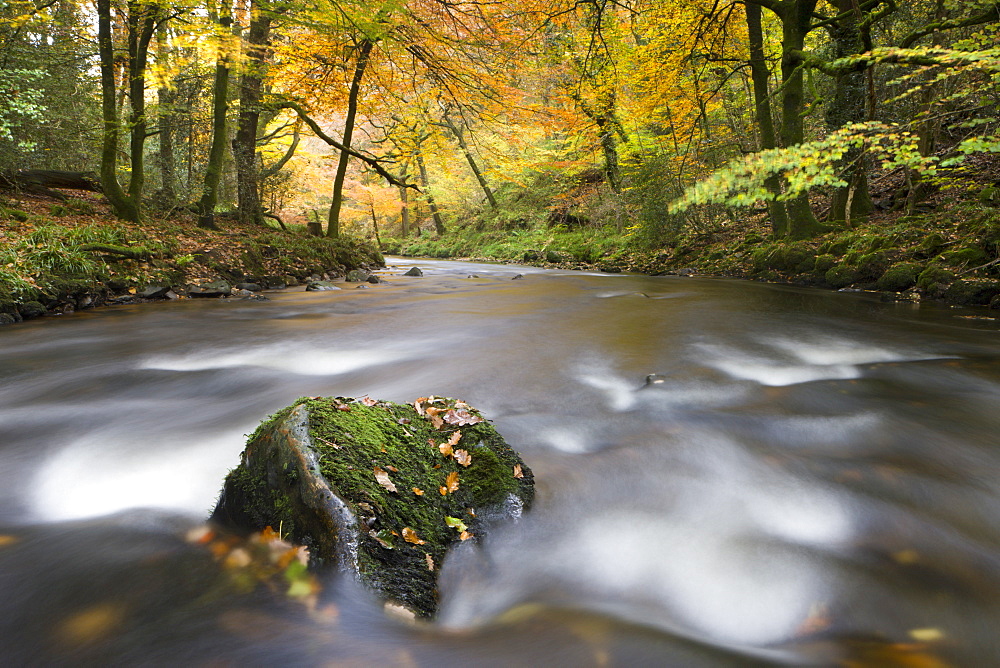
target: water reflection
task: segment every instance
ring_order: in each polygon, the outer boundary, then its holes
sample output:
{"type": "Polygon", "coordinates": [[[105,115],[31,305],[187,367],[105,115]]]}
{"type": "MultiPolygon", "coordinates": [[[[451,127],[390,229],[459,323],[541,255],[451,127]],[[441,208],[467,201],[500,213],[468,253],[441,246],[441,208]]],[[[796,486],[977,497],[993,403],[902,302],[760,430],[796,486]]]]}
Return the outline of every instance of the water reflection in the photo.
{"type": "Polygon", "coordinates": [[[388,282],[362,290],[271,293],[271,302],[195,302],[101,311],[0,329],[0,526],[0,649],[16,663],[261,663],[383,665],[744,665],[751,663],[890,665],[986,665],[1000,658],[994,630],[1000,619],[1000,370],[995,323],[956,320],[948,310],[877,303],[864,297],[724,281],[593,274],[434,261],[421,263],[425,277],[401,277],[409,264],[384,272],[388,282]],[[302,395],[366,395],[398,401],[434,394],[463,398],[484,410],[534,469],[539,488],[535,512],[499,530],[479,550],[466,545],[443,566],[441,623],[418,629],[389,618],[368,594],[334,579],[323,589],[334,618],[296,607],[268,588],[218,594],[227,577],[211,553],[182,537],[212,506],[225,470],[236,464],[243,438],[261,418],[302,395]]]}

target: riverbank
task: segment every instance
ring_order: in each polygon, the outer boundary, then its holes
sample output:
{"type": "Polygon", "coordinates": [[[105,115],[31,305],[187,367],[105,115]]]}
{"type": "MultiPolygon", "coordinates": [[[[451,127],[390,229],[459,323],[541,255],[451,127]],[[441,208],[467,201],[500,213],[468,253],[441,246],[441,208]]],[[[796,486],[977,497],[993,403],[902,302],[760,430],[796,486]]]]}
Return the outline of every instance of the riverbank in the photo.
{"type": "Polygon", "coordinates": [[[631,271],[654,275],[673,274],[719,276],[840,290],[882,292],[885,299],[902,300],[935,299],[958,305],[985,306],[1000,310],[1000,210],[991,204],[974,199],[962,202],[949,201],[919,215],[905,215],[901,212],[882,212],[851,228],[840,228],[808,240],[773,241],[764,217],[743,219],[703,230],[689,230],[659,244],[638,237],[634,228],[618,229],[544,224],[527,230],[481,230],[473,223],[455,227],[441,237],[383,243],[383,252],[394,254],[523,263],[551,267],[593,269],[609,272],[631,271]]]}
{"type": "Polygon", "coordinates": [[[154,299],[217,296],[212,284],[221,281],[231,286],[275,288],[297,285],[311,279],[327,279],[344,275],[352,269],[384,266],[381,254],[373,246],[352,238],[331,239],[306,235],[297,229],[290,231],[244,225],[230,219],[221,220],[217,231],[197,228],[194,215],[180,211],[168,219],[150,218],[139,226],[115,220],[102,198],[82,193],[62,204],[43,198],[7,197],[0,204],[0,325],[46,315],[66,313],[111,303],[136,303],[154,299]]]}

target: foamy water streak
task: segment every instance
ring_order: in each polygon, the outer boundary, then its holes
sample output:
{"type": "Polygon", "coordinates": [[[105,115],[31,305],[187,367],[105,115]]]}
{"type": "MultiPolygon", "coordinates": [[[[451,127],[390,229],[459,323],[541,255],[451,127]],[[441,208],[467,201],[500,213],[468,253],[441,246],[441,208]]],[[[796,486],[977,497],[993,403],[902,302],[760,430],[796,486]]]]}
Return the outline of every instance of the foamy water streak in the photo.
{"type": "Polygon", "coordinates": [[[245,429],[206,437],[191,435],[145,437],[138,433],[130,436],[119,433],[93,433],[70,444],[42,464],[36,476],[32,491],[34,512],[38,521],[61,521],[103,516],[126,509],[143,507],[167,509],[203,517],[207,515],[226,474],[239,460],[245,429]]]}
{"type": "Polygon", "coordinates": [[[193,371],[250,366],[268,368],[303,375],[319,376],[344,374],[365,368],[412,358],[418,356],[415,347],[382,348],[372,347],[336,350],[320,349],[301,344],[301,349],[290,349],[286,347],[257,348],[231,353],[196,353],[188,355],[169,355],[148,358],[140,364],[140,368],[179,371],[193,371]]]}

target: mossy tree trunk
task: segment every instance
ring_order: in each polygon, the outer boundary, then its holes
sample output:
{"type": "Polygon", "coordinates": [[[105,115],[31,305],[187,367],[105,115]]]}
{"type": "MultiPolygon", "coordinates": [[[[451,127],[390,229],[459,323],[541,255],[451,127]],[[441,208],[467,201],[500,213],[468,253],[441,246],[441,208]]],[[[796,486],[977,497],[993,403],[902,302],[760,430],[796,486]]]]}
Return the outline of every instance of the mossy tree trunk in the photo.
{"type": "MultiPolygon", "coordinates": [[[[805,44],[805,39],[811,28],[811,22],[818,0],[785,0],[780,3],[772,3],[779,8],[778,14],[782,24],[782,112],[781,139],[784,146],[789,147],[804,143],[804,107],[805,87],[802,54],[805,44]]],[[[813,236],[822,229],[811,208],[807,195],[803,194],[787,201],[788,221],[787,235],[796,238],[813,236]]]]}
{"type": "Polygon", "coordinates": [[[260,198],[259,162],[256,149],[260,122],[260,109],[263,86],[263,78],[266,73],[269,50],[269,41],[272,18],[271,12],[263,10],[255,0],[251,5],[251,20],[246,40],[247,62],[240,80],[240,95],[237,131],[232,143],[237,176],[238,219],[242,222],[263,225],[263,208],[260,198]]]}
{"type": "MultiPolygon", "coordinates": [[[[761,150],[777,148],[777,142],[770,100],[770,71],[765,57],[760,5],[747,4],[745,8],[749,42],[751,77],[754,96],[754,111],[760,139],[761,150]]],[[[788,217],[784,202],[773,199],[767,202],[773,237],[780,237],[788,234],[788,217]]],[[[776,198],[781,194],[781,179],[777,176],[771,176],[765,182],[765,186],[771,195],[776,198]]]]}
{"type": "MultiPolygon", "coordinates": [[[[842,160],[844,178],[849,184],[845,187],[836,189],[832,198],[829,220],[850,226],[851,222],[863,219],[874,211],[874,205],[869,194],[867,162],[861,148],[853,147],[842,160]]],[[[866,100],[866,68],[862,66],[836,75],[834,93],[826,114],[826,122],[831,131],[850,124],[864,121],[867,117],[866,100]]],[[[838,59],[870,51],[871,44],[866,44],[861,24],[863,18],[855,0],[835,0],[831,2],[840,14],[836,22],[831,25],[830,32],[834,47],[834,57],[838,59]]]]}
{"type": "Polygon", "coordinates": [[[132,121],[140,123],[141,132],[133,125],[130,144],[132,151],[132,176],[127,192],[118,180],[117,164],[120,135],[120,119],[117,104],[118,99],[115,78],[115,57],[110,0],[98,0],[98,45],[100,68],[103,128],[100,173],[105,194],[116,216],[134,222],[139,222],[141,214],[142,172],[142,150],[145,137],[144,88],[145,60],[154,25],[152,6],[132,2],[128,4],[127,36],[129,59],[127,70],[129,79],[127,87],[132,96],[132,121]]]}
{"type": "MultiPolygon", "coordinates": [[[[213,89],[213,114],[212,139],[202,187],[202,195],[198,205],[198,227],[210,229],[218,229],[213,218],[218,200],[219,185],[222,175],[227,137],[227,122],[230,69],[229,62],[230,56],[221,43],[218,48],[213,89]]],[[[232,27],[231,6],[228,0],[223,0],[220,4],[218,22],[223,31],[228,31],[232,27]]]]}

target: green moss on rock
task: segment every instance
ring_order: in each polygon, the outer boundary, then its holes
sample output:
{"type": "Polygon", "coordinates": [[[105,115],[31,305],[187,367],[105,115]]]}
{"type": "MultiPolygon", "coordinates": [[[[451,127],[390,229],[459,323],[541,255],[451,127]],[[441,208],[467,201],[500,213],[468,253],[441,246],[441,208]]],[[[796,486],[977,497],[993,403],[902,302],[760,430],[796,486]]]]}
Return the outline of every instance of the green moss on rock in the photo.
{"type": "Polygon", "coordinates": [[[858,273],[856,269],[845,264],[840,264],[830,268],[824,275],[824,279],[829,286],[835,289],[838,289],[849,286],[858,280],[858,273]]]}
{"type": "Polygon", "coordinates": [[[914,263],[899,263],[892,266],[884,272],[877,282],[878,290],[900,292],[908,289],[916,285],[918,276],[921,270],[921,265],[914,263]]]}
{"type": "Polygon", "coordinates": [[[303,399],[266,420],[250,438],[241,465],[230,474],[214,518],[252,531],[280,524],[293,540],[310,546],[313,560],[322,564],[349,562],[362,581],[386,598],[399,602],[423,616],[432,615],[437,606],[436,573],[450,545],[480,535],[488,528],[483,517],[515,516],[533,500],[532,472],[489,423],[470,407],[448,399],[424,398],[412,405],[337,397],[303,399]],[[304,455],[286,453],[293,441],[302,443],[304,455]],[[316,515],[332,514],[327,522],[316,515]]]}

